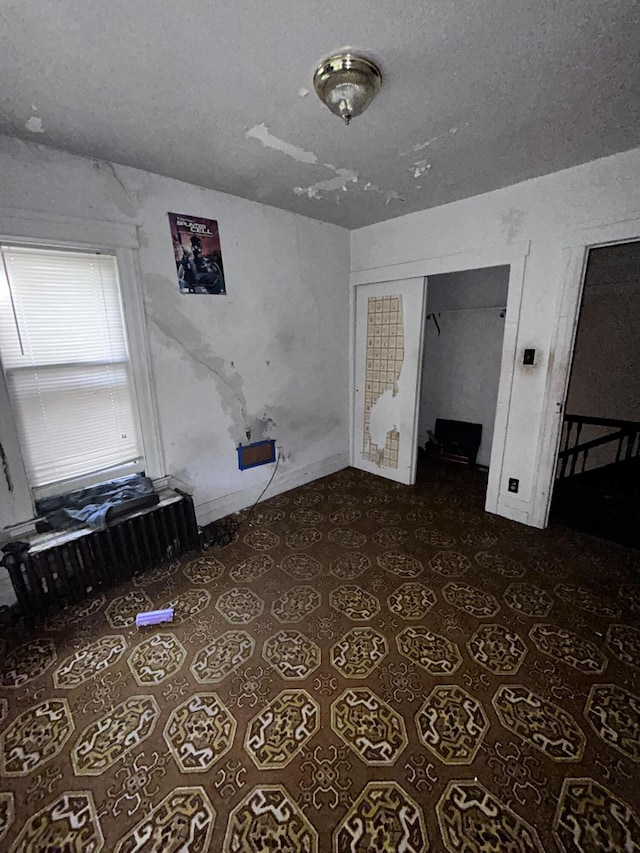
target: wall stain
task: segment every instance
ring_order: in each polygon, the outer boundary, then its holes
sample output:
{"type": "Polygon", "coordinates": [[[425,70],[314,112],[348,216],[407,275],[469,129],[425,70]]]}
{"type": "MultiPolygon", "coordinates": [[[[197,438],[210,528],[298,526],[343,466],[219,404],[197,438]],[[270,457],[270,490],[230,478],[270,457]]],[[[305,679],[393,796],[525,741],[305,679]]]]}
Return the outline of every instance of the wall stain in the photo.
{"type": "Polygon", "coordinates": [[[291,353],[297,351],[298,347],[295,331],[290,328],[279,328],[276,333],[277,350],[283,353],[291,353]]]}
{"type": "Polygon", "coordinates": [[[193,496],[195,489],[195,483],[192,474],[185,468],[181,468],[171,472],[171,486],[174,488],[178,488],[193,496]]]}
{"type": "Polygon", "coordinates": [[[2,469],[5,479],[8,491],[13,493],[13,484],[7,458],[3,447],[0,442],[0,466],[2,469]]]}
{"type": "Polygon", "coordinates": [[[149,241],[145,230],[141,226],[137,225],[135,227],[138,244],[140,248],[149,248],[149,241]]]}
{"type": "Polygon", "coordinates": [[[274,437],[274,432],[277,425],[274,419],[265,412],[260,418],[252,418],[250,424],[247,428],[246,433],[246,437],[247,441],[259,441],[274,437]]]}
{"type": "Polygon", "coordinates": [[[501,211],[500,215],[501,231],[505,237],[507,243],[511,243],[519,233],[526,219],[526,211],[512,207],[507,211],[501,211]]]}
{"type": "Polygon", "coordinates": [[[139,198],[135,192],[130,191],[126,184],[118,174],[113,163],[103,160],[93,160],[93,165],[96,172],[103,175],[106,179],[107,193],[112,199],[120,211],[128,218],[133,219],[138,215],[141,207],[141,203],[139,198]],[[117,186],[117,190],[113,185],[114,181],[117,186]]]}
{"type": "MultiPolygon", "coordinates": [[[[274,437],[283,448],[283,461],[292,462],[295,449],[326,441],[336,430],[344,427],[343,418],[330,411],[324,412],[315,395],[310,395],[307,383],[300,377],[292,379],[288,389],[289,398],[294,401],[289,405],[271,405],[263,398],[251,406],[246,399],[243,376],[235,369],[235,361],[227,361],[213,353],[209,337],[189,318],[180,313],[176,306],[181,297],[173,297],[174,283],[168,277],[156,274],[144,274],[145,310],[149,327],[162,344],[177,353],[199,379],[213,381],[222,408],[231,421],[227,431],[235,445],[274,437]]],[[[285,341],[293,347],[297,337],[289,331],[284,334],[285,341]]],[[[193,435],[192,440],[196,444],[201,438],[211,449],[211,437],[193,435]]],[[[193,482],[197,475],[193,472],[182,479],[193,482]]]]}
{"type": "Polygon", "coordinates": [[[233,419],[236,429],[240,435],[244,435],[249,427],[247,412],[247,402],[244,394],[242,377],[235,371],[229,371],[223,358],[211,354],[210,344],[204,340],[197,328],[185,317],[175,312],[168,319],[147,306],[147,315],[150,323],[162,334],[169,346],[190,362],[196,374],[203,378],[213,378],[218,387],[222,408],[233,419]]]}

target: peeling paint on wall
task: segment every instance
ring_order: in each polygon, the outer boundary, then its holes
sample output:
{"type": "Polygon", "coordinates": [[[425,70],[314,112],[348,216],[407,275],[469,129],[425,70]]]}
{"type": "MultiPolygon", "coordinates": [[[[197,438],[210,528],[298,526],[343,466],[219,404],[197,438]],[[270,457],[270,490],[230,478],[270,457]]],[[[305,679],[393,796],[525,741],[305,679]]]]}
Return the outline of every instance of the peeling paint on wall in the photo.
{"type": "Polygon", "coordinates": [[[365,403],[363,449],[363,457],[381,467],[397,468],[400,436],[396,426],[398,387],[404,362],[404,330],[402,300],[401,296],[368,297],[367,304],[367,331],[365,379],[365,403]]]}
{"type": "Polygon", "coordinates": [[[307,151],[299,147],[273,136],[269,131],[264,122],[255,126],[246,132],[246,137],[258,140],[266,147],[276,150],[300,162],[312,164],[318,163],[318,158],[313,152],[307,151]]]}
{"type": "Polygon", "coordinates": [[[45,131],[41,118],[34,115],[32,115],[25,124],[25,128],[29,131],[35,133],[44,133],[45,131]]]}

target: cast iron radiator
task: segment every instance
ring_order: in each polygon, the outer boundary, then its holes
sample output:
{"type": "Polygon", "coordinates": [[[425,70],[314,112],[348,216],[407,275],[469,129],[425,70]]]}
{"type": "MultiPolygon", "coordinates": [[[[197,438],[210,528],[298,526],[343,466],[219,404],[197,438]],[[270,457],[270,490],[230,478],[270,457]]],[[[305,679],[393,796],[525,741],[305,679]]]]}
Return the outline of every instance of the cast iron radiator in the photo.
{"type": "Polygon", "coordinates": [[[135,513],[102,531],[82,531],[66,535],[60,543],[34,545],[30,550],[4,547],[5,553],[2,563],[9,571],[22,615],[34,619],[78,601],[100,590],[109,588],[199,547],[199,534],[192,498],[187,495],[175,495],[163,500],[153,508],[135,513]]]}

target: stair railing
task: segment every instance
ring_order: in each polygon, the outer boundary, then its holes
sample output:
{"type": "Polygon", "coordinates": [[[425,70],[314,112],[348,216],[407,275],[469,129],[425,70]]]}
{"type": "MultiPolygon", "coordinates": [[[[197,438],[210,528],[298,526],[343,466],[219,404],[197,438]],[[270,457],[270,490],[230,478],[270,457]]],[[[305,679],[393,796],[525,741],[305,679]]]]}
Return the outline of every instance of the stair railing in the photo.
{"type": "Polygon", "coordinates": [[[559,464],[557,475],[558,480],[584,473],[589,457],[589,451],[597,447],[617,442],[615,460],[616,464],[634,457],[640,456],[640,422],[616,419],[610,419],[578,415],[564,415],[565,429],[563,447],[558,456],[559,464]],[[615,431],[589,441],[580,443],[581,434],[584,426],[595,426],[610,428],[615,431]]]}

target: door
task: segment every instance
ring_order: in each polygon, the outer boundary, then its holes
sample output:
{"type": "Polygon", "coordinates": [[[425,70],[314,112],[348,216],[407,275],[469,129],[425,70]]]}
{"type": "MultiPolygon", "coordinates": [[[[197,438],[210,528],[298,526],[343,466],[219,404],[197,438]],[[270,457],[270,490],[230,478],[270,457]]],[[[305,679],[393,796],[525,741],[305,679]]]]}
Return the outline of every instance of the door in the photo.
{"type": "Polygon", "coordinates": [[[356,286],[355,311],[356,315],[355,352],[353,467],[406,484],[413,484],[416,477],[419,373],[421,368],[426,281],[423,277],[396,281],[356,286]]]}

